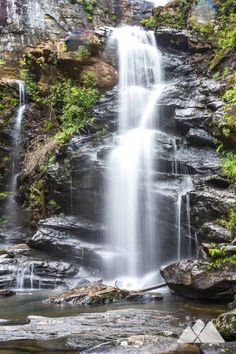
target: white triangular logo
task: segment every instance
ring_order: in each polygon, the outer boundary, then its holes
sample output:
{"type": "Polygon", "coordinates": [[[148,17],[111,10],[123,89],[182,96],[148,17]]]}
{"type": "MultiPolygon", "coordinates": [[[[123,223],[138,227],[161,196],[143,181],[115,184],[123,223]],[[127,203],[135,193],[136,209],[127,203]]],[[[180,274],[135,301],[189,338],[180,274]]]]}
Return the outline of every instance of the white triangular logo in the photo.
{"type": "Polygon", "coordinates": [[[198,319],[192,328],[188,326],[184,331],[180,337],[177,342],[181,344],[184,343],[208,343],[213,344],[222,343],[226,342],[224,340],[211,321],[205,325],[203,321],[199,320],[198,319]]]}
{"type": "Polygon", "coordinates": [[[213,323],[210,321],[199,335],[199,338],[202,343],[208,343],[213,344],[222,343],[226,342],[224,340],[218,331],[215,327],[213,323]]]}

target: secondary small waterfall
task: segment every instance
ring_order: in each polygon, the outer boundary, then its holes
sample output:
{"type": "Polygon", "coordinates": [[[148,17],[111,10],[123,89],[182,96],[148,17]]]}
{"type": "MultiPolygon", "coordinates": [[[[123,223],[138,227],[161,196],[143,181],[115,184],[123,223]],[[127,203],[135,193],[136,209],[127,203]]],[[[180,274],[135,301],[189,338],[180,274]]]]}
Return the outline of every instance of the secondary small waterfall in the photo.
{"type": "Polygon", "coordinates": [[[136,278],[154,269],[156,264],[157,250],[152,247],[153,241],[156,236],[156,232],[154,224],[152,186],[153,188],[153,161],[155,130],[158,126],[158,115],[156,111],[156,104],[159,96],[162,91],[161,78],[161,55],[157,48],[153,31],[147,32],[137,27],[124,26],[114,30],[111,41],[117,45],[119,60],[119,100],[120,104],[119,113],[119,134],[117,144],[111,153],[109,161],[110,171],[108,191],[109,199],[106,212],[108,224],[107,241],[117,250],[118,254],[109,264],[109,278],[126,276],[136,278]]]}
{"type": "Polygon", "coordinates": [[[12,135],[13,139],[14,153],[12,161],[12,167],[10,179],[10,192],[11,196],[7,207],[10,214],[10,220],[14,222],[15,207],[16,203],[15,202],[15,197],[17,189],[17,180],[20,170],[19,156],[20,152],[21,135],[22,129],[22,121],[24,114],[26,106],[25,101],[25,86],[22,81],[18,81],[19,93],[19,106],[16,115],[13,128],[12,135]]]}

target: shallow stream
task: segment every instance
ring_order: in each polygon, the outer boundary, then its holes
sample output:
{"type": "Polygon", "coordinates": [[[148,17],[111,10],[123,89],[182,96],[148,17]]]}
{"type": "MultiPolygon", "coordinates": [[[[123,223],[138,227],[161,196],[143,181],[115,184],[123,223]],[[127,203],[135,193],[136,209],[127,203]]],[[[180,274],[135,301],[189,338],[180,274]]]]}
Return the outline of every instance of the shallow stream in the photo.
{"type": "MultiPolygon", "coordinates": [[[[51,317],[53,318],[79,315],[83,313],[102,313],[113,310],[127,309],[127,311],[131,308],[141,310],[155,310],[160,312],[160,316],[172,316],[173,320],[171,323],[174,327],[182,327],[184,329],[188,324],[197,319],[201,319],[207,321],[217,316],[221,313],[225,312],[226,308],[226,304],[215,304],[211,302],[202,303],[198,302],[190,301],[174,296],[167,291],[163,291],[163,301],[155,303],[140,304],[136,303],[122,303],[102,306],[82,307],[75,305],[56,305],[43,303],[43,301],[59,292],[59,290],[55,291],[18,292],[16,296],[0,299],[0,319],[6,319],[11,321],[12,325],[19,324],[23,325],[30,315],[51,317]]],[[[56,340],[38,341],[26,340],[18,341],[0,342],[0,354],[15,354],[38,353],[42,354],[47,353],[55,354],[58,353],[79,353],[79,351],[68,348],[64,339],[54,339],[56,340]]],[[[0,325],[0,338],[1,336],[1,323],[0,325]]]]}

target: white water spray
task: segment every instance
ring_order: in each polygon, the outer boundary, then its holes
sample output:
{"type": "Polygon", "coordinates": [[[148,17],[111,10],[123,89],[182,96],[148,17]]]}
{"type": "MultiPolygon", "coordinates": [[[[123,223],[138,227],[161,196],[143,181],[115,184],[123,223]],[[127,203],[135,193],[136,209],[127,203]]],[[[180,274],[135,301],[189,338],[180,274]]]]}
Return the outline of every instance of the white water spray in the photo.
{"type": "Polygon", "coordinates": [[[120,83],[119,88],[120,97],[119,132],[118,144],[111,153],[109,162],[110,168],[108,195],[109,199],[106,214],[109,227],[107,235],[107,242],[117,250],[118,255],[113,262],[109,262],[109,271],[108,277],[118,278],[125,276],[136,278],[147,273],[155,268],[157,252],[152,246],[156,233],[154,225],[152,188],[153,184],[153,159],[155,130],[158,126],[156,107],[157,100],[162,91],[161,78],[161,55],[157,48],[153,31],[146,32],[139,28],[125,26],[115,30],[111,40],[117,44],[119,60],[120,83]]]}

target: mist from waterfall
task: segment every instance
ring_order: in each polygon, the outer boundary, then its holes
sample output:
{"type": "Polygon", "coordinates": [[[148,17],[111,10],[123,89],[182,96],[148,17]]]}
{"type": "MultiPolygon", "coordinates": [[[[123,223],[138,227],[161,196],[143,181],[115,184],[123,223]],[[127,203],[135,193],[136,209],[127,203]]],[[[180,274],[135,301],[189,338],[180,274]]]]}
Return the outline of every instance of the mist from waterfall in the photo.
{"type": "Polygon", "coordinates": [[[109,262],[108,278],[117,278],[127,276],[133,278],[137,278],[154,269],[157,263],[158,251],[153,246],[153,240],[157,237],[154,223],[152,186],[153,182],[153,161],[155,130],[158,126],[158,115],[156,111],[157,100],[162,91],[161,76],[161,54],[157,48],[153,31],[146,32],[138,27],[123,26],[114,30],[111,40],[117,47],[119,62],[119,113],[119,134],[117,144],[110,154],[109,162],[110,172],[109,177],[108,196],[109,200],[107,204],[106,212],[108,227],[107,242],[115,248],[118,255],[109,262]]]}

